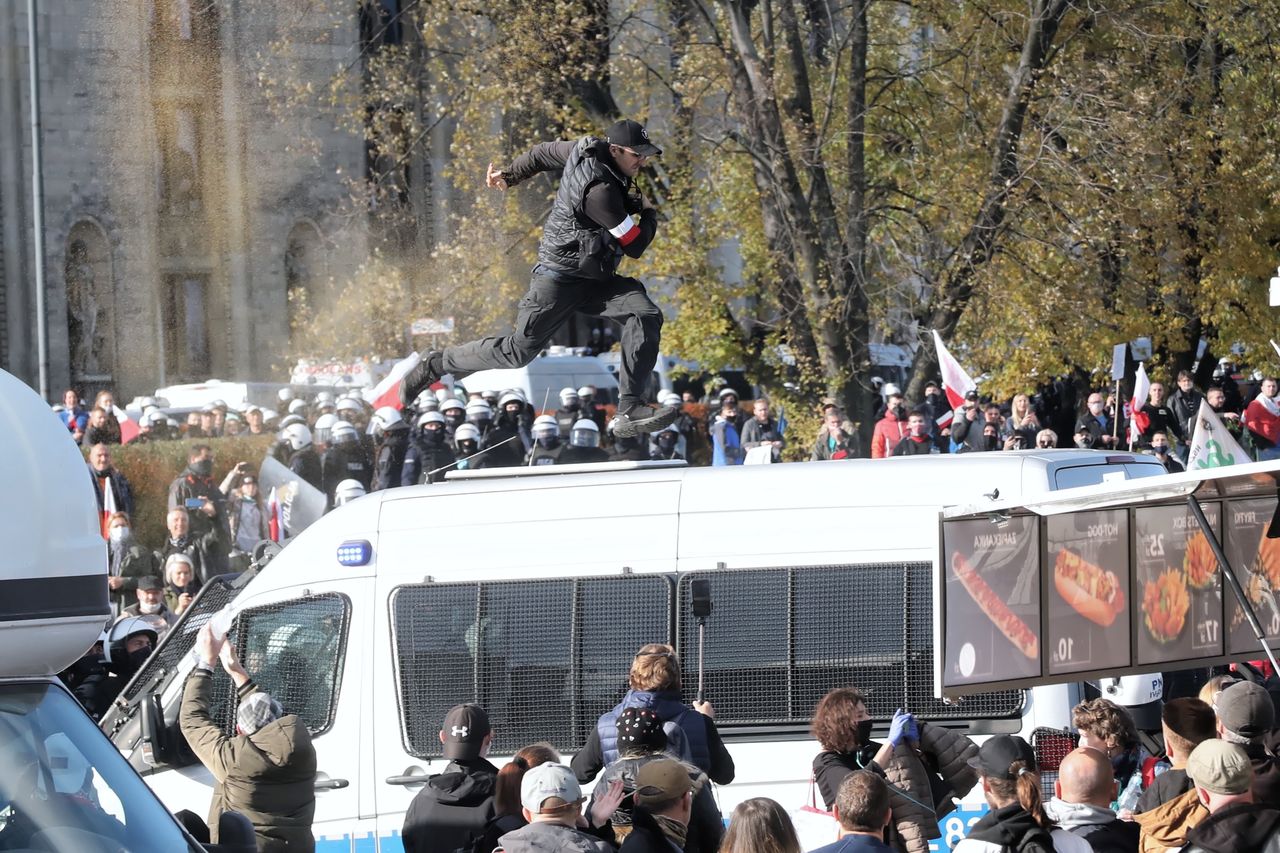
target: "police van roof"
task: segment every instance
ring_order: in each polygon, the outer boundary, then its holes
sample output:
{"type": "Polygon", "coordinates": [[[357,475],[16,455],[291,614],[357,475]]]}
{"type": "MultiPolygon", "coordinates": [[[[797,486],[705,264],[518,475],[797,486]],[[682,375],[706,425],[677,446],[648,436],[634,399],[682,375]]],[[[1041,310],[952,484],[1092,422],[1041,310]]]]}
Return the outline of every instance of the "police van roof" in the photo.
{"type": "Polygon", "coordinates": [[[65,668],[93,645],[110,615],[106,583],[107,563],[106,544],[102,537],[96,499],[84,458],[65,427],[47,405],[28,385],[0,370],[0,431],[8,437],[0,451],[0,481],[11,496],[0,516],[0,538],[4,540],[5,558],[0,565],[0,677],[53,674],[65,668]]]}

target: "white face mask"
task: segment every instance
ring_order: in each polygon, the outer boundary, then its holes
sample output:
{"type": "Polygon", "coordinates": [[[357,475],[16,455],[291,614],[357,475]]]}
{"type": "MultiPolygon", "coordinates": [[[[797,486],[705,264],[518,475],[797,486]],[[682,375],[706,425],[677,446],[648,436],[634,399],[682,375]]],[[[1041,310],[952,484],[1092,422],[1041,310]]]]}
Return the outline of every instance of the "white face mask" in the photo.
{"type": "Polygon", "coordinates": [[[120,525],[109,528],[108,532],[110,541],[114,543],[118,544],[128,539],[131,533],[129,526],[120,525]]]}
{"type": "Polygon", "coordinates": [[[161,609],[163,602],[161,601],[151,604],[140,601],[139,604],[139,611],[144,614],[155,614],[161,609]]]}

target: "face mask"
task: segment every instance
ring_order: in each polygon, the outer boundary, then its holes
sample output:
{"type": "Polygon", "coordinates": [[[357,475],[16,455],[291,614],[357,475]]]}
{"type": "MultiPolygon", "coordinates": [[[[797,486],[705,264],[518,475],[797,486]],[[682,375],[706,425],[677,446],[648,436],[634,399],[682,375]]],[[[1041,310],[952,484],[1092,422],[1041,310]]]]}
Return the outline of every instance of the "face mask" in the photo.
{"type": "Polygon", "coordinates": [[[162,608],[163,601],[152,604],[140,602],[139,605],[139,609],[140,613],[151,615],[157,613],[162,608]]]}
{"type": "Polygon", "coordinates": [[[127,526],[120,525],[109,528],[108,532],[110,541],[115,544],[119,544],[129,540],[131,533],[131,529],[127,526]]]}
{"type": "Polygon", "coordinates": [[[110,473],[110,467],[102,469],[95,469],[96,476],[100,479],[104,479],[108,477],[110,473]]]}
{"type": "Polygon", "coordinates": [[[148,647],[131,652],[127,658],[127,665],[130,675],[137,672],[143,665],[151,654],[152,649],[148,647]]]}
{"type": "Polygon", "coordinates": [[[193,473],[201,477],[206,477],[210,475],[212,470],[212,460],[208,459],[200,459],[191,463],[190,467],[193,473]]]}
{"type": "Polygon", "coordinates": [[[987,450],[995,450],[998,445],[998,438],[994,436],[989,436],[985,438],[985,445],[987,450]]]}
{"type": "Polygon", "coordinates": [[[571,401],[564,404],[563,407],[566,411],[578,411],[580,408],[580,403],[577,401],[571,401]]]}
{"type": "Polygon", "coordinates": [[[465,414],[453,415],[446,413],[444,416],[447,424],[451,426],[455,427],[463,423],[465,419],[465,414]]]}
{"type": "Polygon", "coordinates": [[[443,444],[445,437],[443,429],[436,429],[434,430],[424,430],[423,435],[425,442],[433,446],[438,446],[443,444]]]}
{"type": "Polygon", "coordinates": [[[477,444],[475,441],[467,439],[458,443],[458,452],[464,456],[468,456],[474,454],[477,450],[477,444]]]}
{"type": "Polygon", "coordinates": [[[476,419],[469,421],[474,425],[482,432],[484,432],[488,430],[492,421],[487,418],[476,418],[476,419]]]}
{"type": "Polygon", "coordinates": [[[855,740],[857,744],[864,745],[869,743],[873,725],[872,720],[867,720],[857,722],[855,732],[855,740]]]}
{"type": "Polygon", "coordinates": [[[557,435],[552,435],[550,436],[542,436],[536,439],[539,446],[545,449],[552,449],[558,445],[559,440],[557,435]]]}
{"type": "Polygon", "coordinates": [[[665,451],[668,451],[674,448],[676,441],[674,437],[663,436],[657,439],[658,446],[665,451]]]}
{"type": "Polygon", "coordinates": [[[899,420],[905,420],[905,411],[904,406],[898,405],[891,408],[891,411],[895,418],[899,420]]]}
{"type": "Polygon", "coordinates": [[[1163,456],[1167,454],[1169,449],[1167,446],[1162,446],[1158,447],[1153,447],[1154,453],[1159,456],[1163,456]]]}

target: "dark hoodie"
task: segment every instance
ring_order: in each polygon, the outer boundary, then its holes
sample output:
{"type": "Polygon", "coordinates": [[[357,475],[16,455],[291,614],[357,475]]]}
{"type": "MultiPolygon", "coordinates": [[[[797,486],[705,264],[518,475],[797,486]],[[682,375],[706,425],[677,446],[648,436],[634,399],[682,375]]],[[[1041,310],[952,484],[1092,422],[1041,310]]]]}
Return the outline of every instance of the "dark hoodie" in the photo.
{"type": "Polygon", "coordinates": [[[1054,842],[1049,832],[1038,825],[1030,814],[1017,802],[989,811],[975,824],[969,833],[956,849],[963,853],[966,843],[971,841],[984,842],[1021,853],[1055,853],[1054,842]]]}
{"type": "Polygon", "coordinates": [[[498,769],[484,758],[450,762],[442,773],[431,777],[409,806],[402,829],[402,840],[405,853],[433,853],[467,847],[475,837],[481,834],[493,815],[493,797],[498,769]]]}
{"type": "Polygon", "coordinates": [[[1253,803],[1236,803],[1214,812],[1188,832],[1185,853],[1274,853],[1280,849],[1280,809],[1253,803]]]}

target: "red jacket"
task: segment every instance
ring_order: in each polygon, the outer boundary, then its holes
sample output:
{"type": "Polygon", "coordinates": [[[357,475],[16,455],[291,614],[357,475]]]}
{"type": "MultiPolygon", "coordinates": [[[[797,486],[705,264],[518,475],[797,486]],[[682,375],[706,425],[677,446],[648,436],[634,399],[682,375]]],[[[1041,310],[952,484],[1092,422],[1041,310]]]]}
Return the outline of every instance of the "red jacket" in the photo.
{"type": "Polygon", "coordinates": [[[875,424],[872,442],[872,458],[885,458],[891,456],[895,447],[908,433],[906,421],[899,421],[893,413],[887,411],[885,416],[875,424]]]}

